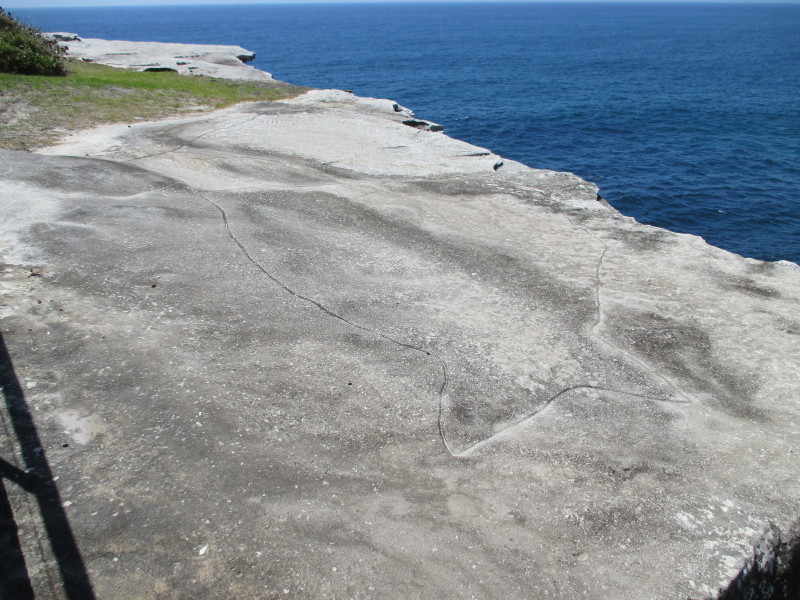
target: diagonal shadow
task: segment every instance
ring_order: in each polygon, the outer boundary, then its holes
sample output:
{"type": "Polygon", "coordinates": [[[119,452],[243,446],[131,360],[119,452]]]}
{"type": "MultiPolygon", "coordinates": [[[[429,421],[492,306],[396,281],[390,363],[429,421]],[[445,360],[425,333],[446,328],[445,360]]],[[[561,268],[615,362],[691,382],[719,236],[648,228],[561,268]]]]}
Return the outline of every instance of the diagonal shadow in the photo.
{"type": "Polygon", "coordinates": [[[3,391],[7,413],[18,443],[24,466],[24,470],[0,458],[0,600],[26,600],[35,598],[19,537],[18,529],[5,486],[5,480],[13,483],[32,495],[37,503],[46,534],[58,565],[64,592],[68,600],[95,600],[89,576],[77,545],[35,425],[3,337],[0,332],[0,385],[3,391]]]}

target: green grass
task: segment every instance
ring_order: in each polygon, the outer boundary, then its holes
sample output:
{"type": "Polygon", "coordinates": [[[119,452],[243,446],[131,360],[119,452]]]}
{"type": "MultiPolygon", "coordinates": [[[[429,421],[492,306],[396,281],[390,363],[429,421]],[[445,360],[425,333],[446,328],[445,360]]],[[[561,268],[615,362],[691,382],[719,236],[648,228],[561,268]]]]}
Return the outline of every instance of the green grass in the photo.
{"type": "Polygon", "coordinates": [[[10,14],[0,8],[0,72],[32,75],[61,76],[65,75],[64,52],[54,41],[44,38],[37,29],[20,22],[10,14]]]}
{"type": "Polygon", "coordinates": [[[102,124],[159,119],[199,110],[220,108],[244,101],[270,101],[294,96],[308,89],[277,82],[243,81],[227,80],[196,76],[184,76],[171,72],[139,72],[80,61],[67,61],[67,76],[58,78],[0,73],[0,149],[32,149],[50,144],[69,132],[102,124]]]}

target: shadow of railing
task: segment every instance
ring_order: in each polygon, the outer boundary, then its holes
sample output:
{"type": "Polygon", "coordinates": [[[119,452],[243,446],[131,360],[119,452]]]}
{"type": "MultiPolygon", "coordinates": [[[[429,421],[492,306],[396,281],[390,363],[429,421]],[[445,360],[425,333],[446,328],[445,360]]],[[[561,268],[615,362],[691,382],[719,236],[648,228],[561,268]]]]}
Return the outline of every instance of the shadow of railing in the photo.
{"type": "Polygon", "coordinates": [[[64,594],[68,600],[94,600],[95,597],[87,571],[71,528],[35,425],[4,339],[0,332],[0,382],[5,400],[7,419],[2,419],[10,424],[24,467],[20,468],[0,456],[0,600],[27,600],[35,597],[19,535],[19,530],[7,491],[6,482],[13,483],[32,496],[38,506],[40,517],[59,571],[64,594]]]}

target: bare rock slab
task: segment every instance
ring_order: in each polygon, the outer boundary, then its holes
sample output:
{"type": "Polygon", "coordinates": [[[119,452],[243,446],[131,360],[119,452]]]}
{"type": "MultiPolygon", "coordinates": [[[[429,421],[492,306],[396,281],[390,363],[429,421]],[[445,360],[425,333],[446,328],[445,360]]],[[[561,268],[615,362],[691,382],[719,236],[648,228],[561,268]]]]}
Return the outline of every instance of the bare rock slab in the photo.
{"type": "Polygon", "coordinates": [[[66,49],[69,57],[95,62],[121,68],[125,68],[143,71],[173,71],[183,74],[202,75],[220,78],[269,81],[274,80],[270,74],[245,64],[255,58],[255,54],[239,46],[126,41],[83,38],[76,34],[61,32],[48,34],[66,49]]]}
{"type": "MultiPolygon", "coordinates": [[[[98,129],[36,154],[0,153],[0,190],[6,215],[1,332],[97,598],[353,598],[700,599],[717,593],[743,568],[760,536],[774,524],[785,530],[800,514],[798,445],[800,360],[800,267],[745,259],[691,237],[637,224],[597,200],[597,187],[570,174],[530,169],[457,140],[402,124],[410,116],[390,103],[316,91],[293,101],[247,104],[185,120],[98,129]]],[[[58,571],[26,489],[7,483],[32,586],[45,598],[58,571]]],[[[24,471],[23,441],[6,428],[4,460],[24,471]]]]}

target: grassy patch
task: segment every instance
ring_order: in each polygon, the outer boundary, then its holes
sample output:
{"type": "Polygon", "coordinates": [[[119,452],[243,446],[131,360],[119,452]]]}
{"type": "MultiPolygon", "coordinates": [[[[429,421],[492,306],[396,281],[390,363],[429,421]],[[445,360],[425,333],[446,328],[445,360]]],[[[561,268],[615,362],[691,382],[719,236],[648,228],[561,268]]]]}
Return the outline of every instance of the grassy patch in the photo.
{"type": "Polygon", "coordinates": [[[240,81],[181,75],[171,72],[138,72],[74,60],[67,62],[68,72],[66,77],[54,78],[0,73],[0,149],[35,149],[52,143],[67,133],[101,124],[160,119],[193,111],[220,108],[244,101],[269,101],[295,96],[307,89],[278,82],[240,81]]]}
{"type": "Polygon", "coordinates": [[[21,23],[0,7],[0,72],[32,75],[61,76],[65,75],[64,52],[54,41],[44,38],[37,29],[21,23]]]}

